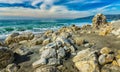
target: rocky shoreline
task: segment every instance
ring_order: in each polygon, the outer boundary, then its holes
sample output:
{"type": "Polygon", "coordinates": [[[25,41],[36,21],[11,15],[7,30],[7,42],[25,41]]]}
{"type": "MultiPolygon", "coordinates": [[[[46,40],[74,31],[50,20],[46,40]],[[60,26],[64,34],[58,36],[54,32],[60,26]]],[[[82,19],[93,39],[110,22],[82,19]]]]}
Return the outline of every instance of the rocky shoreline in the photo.
{"type": "Polygon", "coordinates": [[[120,26],[118,24],[112,23],[108,23],[106,17],[102,14],[97,14],[93,19],[93,25],[84,25],[83,27],[79,27],[74,25],[67,27],[63,27],[55,31],[49,30],[42,34],[38,34],[36,35],[32,33],[29,32],[20,34],[18,33],[14,33],[8,36],[5,40],[0,42],[0,72],[120,72],[120,46],[120,26]]]}

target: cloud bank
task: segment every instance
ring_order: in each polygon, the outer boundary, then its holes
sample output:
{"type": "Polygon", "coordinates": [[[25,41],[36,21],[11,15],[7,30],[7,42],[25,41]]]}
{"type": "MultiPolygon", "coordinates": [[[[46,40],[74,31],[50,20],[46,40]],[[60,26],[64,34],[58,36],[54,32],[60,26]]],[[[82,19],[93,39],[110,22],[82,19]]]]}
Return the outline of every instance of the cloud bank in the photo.
{"type": "Polygon", "coordinates": [[[0,0],[0,16],[16,16],[31,17],[44,18],[59,19],[63,18],[66,19],[71,18],[69,19],[83,17],[96,14],[96,13],[113,14],[118,14],[120,11],[120,1],[118,0],[91,0],[93,1],[89,0],[0,0]]]}

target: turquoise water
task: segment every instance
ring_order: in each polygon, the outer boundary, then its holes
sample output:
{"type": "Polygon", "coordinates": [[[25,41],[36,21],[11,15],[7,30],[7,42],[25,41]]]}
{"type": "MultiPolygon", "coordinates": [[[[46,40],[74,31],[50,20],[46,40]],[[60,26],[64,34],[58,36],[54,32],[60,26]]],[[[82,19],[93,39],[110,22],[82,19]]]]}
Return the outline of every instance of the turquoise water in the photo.
{"type": "MultiPolygon", "coordinates": [[[[39,20],[0,20],[0,34],[3,35],[9,34],[13,32],[20,32],[29,31],[35,33],[39,33],[43,32],[47,30],[55,30],[59,28],[64,26],[68,26],[72,24],[76,24],[76,25],[80,26],[84,23],[86,22],[71,21],[51,21],[43,22],[39,20]]],[[[90,23],[89,21],[88,23],[90,23]]]]}

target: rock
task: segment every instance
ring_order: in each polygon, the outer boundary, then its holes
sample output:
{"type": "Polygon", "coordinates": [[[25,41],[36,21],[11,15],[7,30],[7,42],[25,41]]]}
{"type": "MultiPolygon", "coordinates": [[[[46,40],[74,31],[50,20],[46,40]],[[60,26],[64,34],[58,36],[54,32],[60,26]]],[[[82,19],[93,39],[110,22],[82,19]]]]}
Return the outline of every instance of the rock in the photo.
{"type": "Polygon", "coordinates": [[[63,32],[59,35],[62,37],[68,38],[73,36],[68,32],[63,32]]]}
{"type": "Polygon", "coordinates": [[[101,72],[120,72],[120,67],[111,65],[112,64],[106,64],[108,65],[104,65],[101,69],[101,72]]]}
{"type": "Polygon", "coordinates": [[[83,50],[77,53],[77,54],[73,59],[73,63],[74,61],[75,65],[80,72],[100,72],[99,67],[97,60],[97,57],[96,52],[98,51],[93,51],[89,48],[84,50],[83,50]]]}
{"type": "Polygon", "coordinates": [[[48,38],[43,41],[42,45],[46,45],[52,41],[50,40],[52,39],[48,38]]]}
{"type": "Polygon", "coordinates": [[[116,60],[113,60],[112,65],[115,66],[119,66],[116,60]]]}
{"type": "Polygon", "coordinates": [[[102,65],[112,62],[114,58],[114,55],[113,54],[109,54],[105,55],[107,54],[103,54],[99,56],[98,60],[101,65],[102,65]]]}
{"type": "Polygon", "coordinates": [[[14,42],[14,37],[18,36],[20,34],[18,33],[13,33],[9,35],[5,40],[5,44],[9,45],[10,43],[14,42]]]}
{"type": "Polygon", "coordinates": [[[58,58],[59,59],[64,58],[66,54],[65,55],[65,51],[64,48],[60,48],[57,50],[58,58]]]}
{"type": "Polygon", "coordinates": [[[6,67],[5,71],[8,72],[17,72],[19,68],[16,64],[12,63],[14,64],[10,64],[6,67]]]}
{"type": "Polygon", "coordinates": [[[13,56],[13,52],[9,49],[4,47],[0,47],[0,68],[4,68],[5,67],[9,64],[13,62],[14,58],[13,56]]]}
{"type": "Polygon", "coordinates": [[[76,49],[74,46],[70,46],[69,49],[70,47],[70,52],[73,53],[75,53],[76,49]]]}
{"type": "Polygon", "coordinates": [[[107,47],[103,47],[100,51],[101,54],[109,54],[111,51],[111,49],[107,47]]]}
{"type": "Polygon", "coordinates": [[[50,58],[48,61],[48,65],[60,65],[60,60],[55,58],[50,58]]]}
{"type": "Polygon", "coordinates": [[[117,62],[120,67],[120,59],[118,59],[117,62]]]}
{"type": "Polygon", "coordinates": [[[111,26],[107,26],[104,28],[100,28],[99,35],[104,36],[105,36],[111,33],[112,29],[112,27],[111,26]]]}
{"type": "Polygon", "coordinates": [[[34,72],[60,72],[56,67],[52,66],[44,66],[36,68],[34,72]]]}
{"type": "Polygon", "coordinates": [[[51,48],[44,50],[41,54],[41,58],[51,58],[54,57],[52,58],[56,57],[56,50],[51,48]]]}
{"type": "Polygon", "coordinates": [[[56,43],[53,42],[48,44],[45,46],[45,49],[51,48],[56,49],[57,47],[56,43]]]}
{"type": "Polygon", "coordinates": [[[28,48],[22,47],[20,48],[16,48],[18,49],[14,50],[14,52],[20,55],[26,55],[30,53],[30,50],[28,48]]]}
{"type": "Polygon", "coordinates": [[[48,37],[51,36],[52,36],[53,30],[48,30],[43,34],[48,37]]]}
{"type": "Polygon", "coordinates": [[[62,42],[60,41],[56,41],[56,44],[58,48],[62,47],[62,42]]]}
{"type": "Polygon", "coordinates": [[[38,61],[36,61],[32,64],[33,68],[39,67],[41,65],[47,64],[47,60],[44,58],[39,59],[38,61]]]}
{"type": "Polygon", "coordinates": [[[27,32],[23,33],[15,37],[15,41],[18,42],[25,40],[32,40],[34,38],[34,34],[30,32],[27,32]]]}
{"type": "Polygon", "coordinates": [[[5,45],[3,41],[0,41],[0,46],[5,46],[5,45]]]}
{"type": "Polygon", "coordinates": [[[12,43],[17,43],[24,40],[32,40],[34,38],[34,34],[33,34],[29,32],[26,32],[21,34],[17,33],[14,33],[10,35],[5,39],[5,43],[8,45],[12,43]]]}
{"type": "Polygon", "coordinates": [[[74,37],[73,39],[76,45],[77,44],[79,46],[83,44],[85,40],[79,37],[74,37]]]}
{"type": "Polygon", "coordinates": [[[115,35],[120,35],[120,28],[115,30],[114,31],[113,29],[111,33],[115,35]]]}
{"type": "Polygon", "coordinates": [[[73,58],[73,62],[79,62],[80,61],[87,56],[88,56],[89,53],[90,55],[90,48],[83,50],[77,53],[77,55],[73,58]]]}
{"type": "Polygon", "coordinates": [[[92,20],[93,28],[97,28],[97,29],[101,27],[102,26],[107,24],[107,20],[105,16],[102,14],[97,14],[97,16],[96,14],[92,20]]]}
{"type": "Polygon", "coordinates": [[[18,43],[12,43],[14,44],[10,44],[8,47],[13,51],[17,49],[22,47],[22,45],[18,43]]]}
{"type": "Polygon", "coordinates": [[[80,30],[80,27],[73,25],[72,24],[71,28],[73,31],[77,31],[80,30]]]}
{"type": "Polygon", "coordinates": [[[76,62],[75,65],[80,72],[100,72],[98,66],[97,68],[97,64],[93,61],[79,61],[81,62],[76,62]]]}
{"type": "Polygon", "coordinates": [[[43,43],[44,38],[35,38],[30,41],[31,42],[30,45],[35,46],[35,45],[39,45],[43,43]]]}

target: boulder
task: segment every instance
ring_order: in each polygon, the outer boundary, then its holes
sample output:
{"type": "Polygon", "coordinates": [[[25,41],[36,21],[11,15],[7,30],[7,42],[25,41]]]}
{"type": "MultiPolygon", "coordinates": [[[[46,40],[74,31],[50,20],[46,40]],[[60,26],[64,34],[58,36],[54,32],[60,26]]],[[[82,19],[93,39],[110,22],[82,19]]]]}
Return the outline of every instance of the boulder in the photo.
{"type": "Polygon", "coordinates": [[[64,58],[66,54],[64,48],[59,48],[57,51],[58,59],[64,58]]]}
{"type": "Polygon", "coordinates": [[[60,65],[60,59],[54,58],[50,58],[48,61],[48,65],[60,65]]]}
{"type": "Polygon", "coordinates": [[[95,52],[93,51],[89,48],[84,50],[83,50],[77,53],[77,54],[73,59],[73,63],[74,61],[75,65],[80,72],[100,72],[99,67],[97,60],[96,50],[95,52]]]}
{"type": "Polygon", "coordinates": [[[106,26],[101,28],[100,28],[99,33],[100,34],[98,35],[105,36],[111,33],[112,29],[112,26],[106,26]]]}
{"type": "Polygon", "coordinates": [[[30,45],[32,45],[33,46],[42,44],[44,40],[44,38],[35,38],[30,41],[30,45]]]}
{"type": "Polygon", "coordinates": [[[34,38],[34,34],[33,34],[30,32],[26,32],[21,34],[17,33],[14,33],[10,35],[5,39],[5,43],[8,45],[12,43],[17,43],[24,40],[32,40],[34,38]]]}
{"type": "Polygon", "coordinates": [[[13,62],[14,59],[13,52],[9,49],[5,47],[0,47],[0,68],[4,68],[5,67],[9,64],[13,62]]]}
{"type": "Polygon", "coordinates": [[[103,54],[101,55],[100,55],[98,59],[99,63],[99,64],[104,65],[113,61],[114,57],[114,55],[113,54],[109,54],[105,55],[107,54],[103,54]]]}
{"type": "Polygon", "coordinates": [[[111,49],[107,47],[103,47],[100,51],[101,54],[109,54],[111,51],[111,49]]]}
{"type": "Polygon", "coordinates": [[[18,48],[14,50],[14,52],[20,55],[26,55],[30,53],[30,49],[25,47],[20,47],[22,48],[18,48]]]}
{"type": "Polygon", "coordinates": [[[73,39],[76,45],[77,44],[79,46],[83,44],[85,41],[85,40],[80,37],[76,36],[78,37],[73,37],[73,39]]]}
{"type": "Polygon", "coordinates": [[[42,66],[37,68],[33,71],[36,72],[60,72],[56,67],[52,66],[42,66]]]}
{"type": "Polygon", "coordinates": [[[13,63],[14,64],[10,64],[6,67],[5,72],[18,72],[19,67],[17,65],[13,63]]]}
{"type": "Polygon", "coordinates": [[[97,14],[97,16],[96,14],[92,20],[93,28],[97,28],[97,29],[101,27],[102,26],[107,24],[107,20],[105,16],[102,14],[97,14]]]}
{"type": "Polygon", "coordinates": [[[78,52],[76,56],[73,58],[73,62],[78,62],[85,58],[85,57],[89,55],[87,54],[90,54],[90,48],[83,50],[78,52]]]}
{"type": "Polygon", "coordinates": [[[98,66],[97,68],[97,63],[96,65],[95,61],[78,61],[80,62],[76,62],[75,65],[80,72],[100,72],[98,66]]]}
{"type": "Polygon", "coordinates": [[[108,65],[104,65],[101,69],[101,72],[120,72],[120,67],[111,65],[112,64],[106,64],[108,65]]]}
{"type": "Polygon", "coordinates": [[[15,41],[14,38],[15,37],[16,37],[20,34],[18,33],[13,33],[9,35],[8,36],[5,40],[5,44],[9,45],[11,43],[15,41]]]}
{"type": "Polygon", "coordinates": [[[32,64],[33,68],[39,67],[41,65],[47,64],[47,60],[44,58],[42,58],[36,61],[32,64]]]}
{"type": "Polygon", "coordinates": [[[52,58],[56,57],[56,50],[51,48],[47,48],[49,49],[45,49],[44,52],[43,50],[41,54],[41,58],[52,58]]]}
{"type": "Polygon", "coordinates": [[[42,45],[46,45],[50,43],[52,41],[50,40],[52,39],[48,38],[44,40],[42,44],[42,45]]]}

